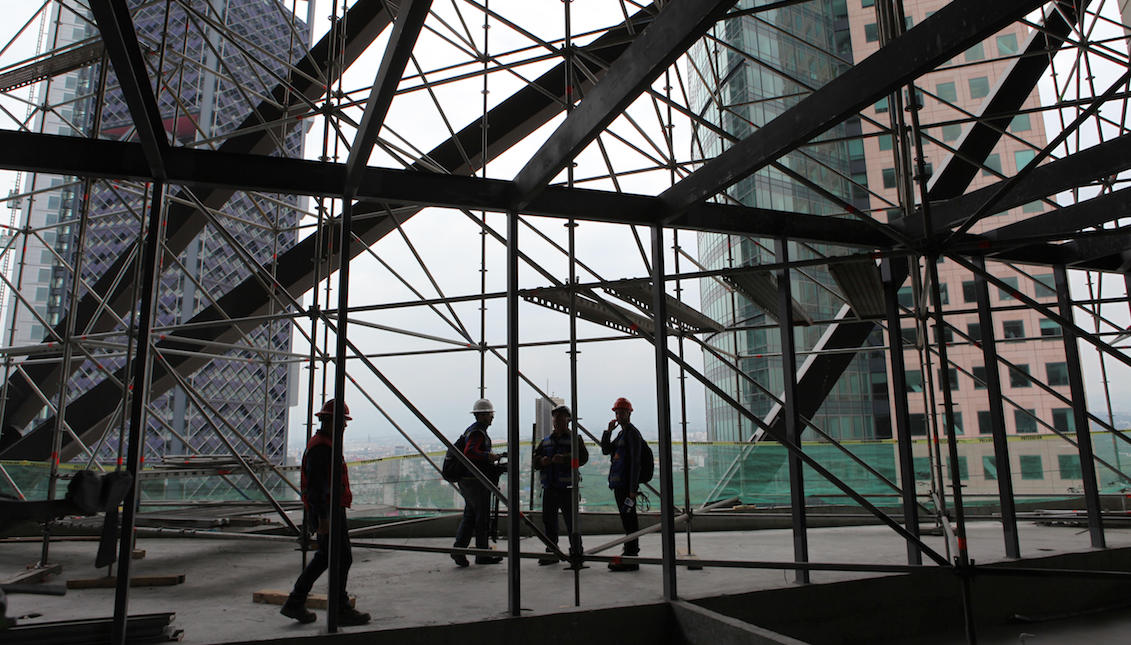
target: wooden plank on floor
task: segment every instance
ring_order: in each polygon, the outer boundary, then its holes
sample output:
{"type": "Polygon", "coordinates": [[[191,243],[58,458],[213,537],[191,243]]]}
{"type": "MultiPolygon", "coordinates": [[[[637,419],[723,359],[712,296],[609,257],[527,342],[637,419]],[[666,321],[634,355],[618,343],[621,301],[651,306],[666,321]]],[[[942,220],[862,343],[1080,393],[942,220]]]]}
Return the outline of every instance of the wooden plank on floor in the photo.
{"type": "Polygon", "coordinates": [[[20,584],[36,582],[40,582],[46,579],[49,575],[61,573],[62,569],[62,564],[51,564],[44,567],[30,567],[25,571],[10,578],[0,581],[3,584],[20,584]]]}
{"type": "MultiPolygon", "coordinates": [[[[130,579],[131,587],[173,586],[184,583],[186,574],[168,574],[164,575],[135,576],[130,579]]],[[[105,576],[105,577],[85,579],[75,579],[67,580],[67,589],[111,588],[116,586],[116,576],[105,576]]]]}
{"type": "MultiPolygon", "coordinates": [[[[277,605],[283,605],[289,596],[288,592],[273,590],[261,590],[253,592],[253,602],[257,603],[277,605]]],[[[325,594],[312,593],[308,597],[306,604],[307,609],[326,609],[328,604],[328,600],[325,594]]],[[[356,596],[349,596],[349,603],[351,607],[356,607],[356,596]]]]}

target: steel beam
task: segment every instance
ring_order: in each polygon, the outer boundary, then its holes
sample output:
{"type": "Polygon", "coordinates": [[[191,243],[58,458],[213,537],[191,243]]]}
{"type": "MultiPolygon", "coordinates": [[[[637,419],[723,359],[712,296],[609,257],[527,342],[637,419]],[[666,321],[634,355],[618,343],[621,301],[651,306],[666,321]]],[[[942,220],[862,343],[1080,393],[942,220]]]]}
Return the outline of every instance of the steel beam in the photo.
{"type": "Polygon", "coordinates": [[[904,34],[814,92],[749,136],[723,152],[660,195],[674,215],[713,196],[857,113],[862,109],[933,69],[942,63],[1043,4],[1041,0],[1001,0],[990,3],[979,0],[954,0],[904,34]]]}
{"type": "Polygon", "coordinates": [[[654,347],[657,430],[659,451],[661,552],[664,599],[669,602],[679,599],[676,570],[674,482],[673,477],[670,379],[668,357],[668,328],[666,324],[668,301],[664,280],[665,252],[662,226],[655,225],[651,228],[652,292],[651,311],[653,315],[654,329],[652,341],[654,347]]]}
{"type": "MultiPolygon", "coordinates": [[[[1089,4],[1089,0],[1060,1],[1045,13],[1042,29],[1034,30],[1020,55],[1003,75],[993,94],[982,104],[978,118],[964,134],[956,147],[956,153],[947,159],[930,181],[930,192],[932,199],[955,197],[963,193],[982,167],[966,160],[983,161],[996,145],[1015,114],[1035,88],[1048,69],[1053,53],[1059,50],[1065,39],[1072,31],[1077,14],[1089,4]]],[[[1045,3],[1033,3],[1026,11],[1034,9],[1045,3]]]]}
{"type": "Polygon", "coordinates": [[[164,155],[170,148],[159,109],[143,59],[131,16],[125,0],[104,0],[91,3],[90,8],[102,36],[106,51],[118,79],[120,88],[137,132],[151,176],[157,181],[165,180],[165,168],[164,155]]]}
{"type": "Polygon", "coordinates": [[[430,9],[431,0],[404,0],[401,5],[383,57],[346,162],[344,196],[348,200],[354,195],[385,118],[408,61],[430,9]]]}
{"type": "Polygon", "coordinates": [[[1035,239],[1046,240],[1061,239],[1088,228],[1101,226],[1112,221],[1128,217],[1131,213],[1131,191],[1119,190],[1068,206],[1032,216],[1024,220],[987,231],[983,235],[999,245],[1011,242],[1035,239]]]}
{"type": "Polygon", "coordinates": [[[529,201],[585,147],[591,142],[668,67],[710,28],[736,0],[683,0],[665,4],[655,19],[612,64],[602,80],[567,117],[515,177],[517,188],[515,210],[524,210],[529,201]]]}

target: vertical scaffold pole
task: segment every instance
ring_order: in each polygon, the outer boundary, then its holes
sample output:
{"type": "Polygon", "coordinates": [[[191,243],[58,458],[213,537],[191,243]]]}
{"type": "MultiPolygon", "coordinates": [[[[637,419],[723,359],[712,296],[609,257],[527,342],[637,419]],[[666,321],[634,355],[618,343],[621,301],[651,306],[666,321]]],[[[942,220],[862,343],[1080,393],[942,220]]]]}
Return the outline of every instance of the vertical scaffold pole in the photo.
{"type": "Polygon", "coordinates": [[[510,210],[507,214],[506,284],[507,354],[507,422],[508,470],[507,495],[509,500],[507,518],[508,564],[508,611],[511,616],[519,616],[521,612],[521,591],[519,531],[521,510],[519,505],[520,483],[518,475],[520,427],[519,420],[519,325],[518,302],[518,229],[519,217],[517,212],[510,210]]]}
{"type": "Polygon", "coordinates": [[[344,195],[337,250],[340,258],[338,289],[338,309],[336,318],[334,392],[334,426],[331,474],[329,573],[329,588],[327,596],[327,628],[330,633],[336,632],[343,599],[338,592],[343,582],[341,578],[342,544],[348,528],[338,521],[345,517],[339,510],[341,506],[342,471],[344,466],[343,445],[345,422],[346,359],[348,348],[348,311],[350,260],[349,248],[353,209],[352,195],[344,195]]]}

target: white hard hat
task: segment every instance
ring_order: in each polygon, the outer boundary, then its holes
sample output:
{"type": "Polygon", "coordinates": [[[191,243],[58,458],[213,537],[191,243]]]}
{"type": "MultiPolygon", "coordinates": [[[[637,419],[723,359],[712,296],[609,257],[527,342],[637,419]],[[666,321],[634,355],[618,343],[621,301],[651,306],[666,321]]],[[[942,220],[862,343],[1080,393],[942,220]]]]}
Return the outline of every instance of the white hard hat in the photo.
{"type": "Polygon", "coordinates": [[[484,398],[476,401],[473,405],[471,412],[472,414],[485,413],[493,413],[495,410],[490,400],[484,398]]]}

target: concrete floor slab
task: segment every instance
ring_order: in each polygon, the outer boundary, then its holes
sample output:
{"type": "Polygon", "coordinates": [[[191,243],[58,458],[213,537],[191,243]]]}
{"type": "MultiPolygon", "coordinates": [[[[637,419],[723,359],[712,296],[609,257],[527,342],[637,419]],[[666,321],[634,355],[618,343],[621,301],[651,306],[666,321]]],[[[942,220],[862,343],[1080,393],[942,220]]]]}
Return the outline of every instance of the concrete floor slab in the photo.
{"type": "MultiPolygon", "coordinates": [[[[325,632],[325,611],[313,625],[299,625],[279,615],[277,606],[252,603],[253,592],[264,589],[289,590],[301,567],[301,555],[292,544],[233,539],[149,538],[138,540],[147,555],[133,564],[135,575],[186,574],[184,585],[136,589],[130,593],[130,612],[174,612],[187,644],[221,643],[325,632]]],[[[349,590],[358,596],[358,608],[373,615],[371,626],[344,631],[461,623],[507,615],[507,564],[456,568],[447,555],[362,548],[363,540],[356,540],[349,590]]],[[[904,541],[883,526],[811,529],[810,552],[813,562],[904,564],[904,541]]],[[[639,572],[615,573],[596,563],[579,573],[581,608],[602,608],[662,601],[661,568],[645,565],[639,572]]],[[[750,560],[788,562],[792,560],[792,536],[789,530],[699,533],[692,536],[692,553],[703,560],[750,560]]],[[[711,568],[695,571],[678,569],[679,596],[690,599],[795,585],[791,570],[711,568]]],[[[114,589],[70,590],[66,596],[10,595],[9,615],[40,614],[28,622],[109,616],[113,614],[114,589]]],[[[548,614],[574,608],[574,573],[559,566],[538,566],[534,560],[522,560],[521,583],[524,615],[548,614]]],[[[1077,528],[1021,525],[1022,553],[1028,556],[1089,550],[1087,532],[1077,528]]],[[[106,570],[93,569],[96,542],[68,541],[51,543],[49,561],[64,565],[61,579],[105,576],[106,570]]],[[[972,557],[981,564],[1005,558],[1000,526],[989,521],[969,524],[968,536],[972,557]]],[[[0,544],[0,578],[14,575],[39,559],[40,543],[7,543],[0,544]]],[[[1108,529],[1110,547],[1131,547],[1131,529],[1108,529]]],[[[813,572],[813,583],[853,579],[867,573],[813,572]]],[[[660,557],[659,537],[653,534],[642,539],[642,555],[660,557]]],[[[395,541],[407,545],[449,546],[448,538],[415,538],[395,541]]],[[[929,535],[923,541],[945,554],[943,538],[929,535]]],[[[616,536],[588,535],[584,539],[590,548],[616,536]]],[[[535,539],[522,539],[524,551],[542,551],[535,539]]],[[[687,551],[686,537],[680,534],[676,548],[687,551]]],[[[325,592],[325,576],[314,589],[325,592]]]]}

